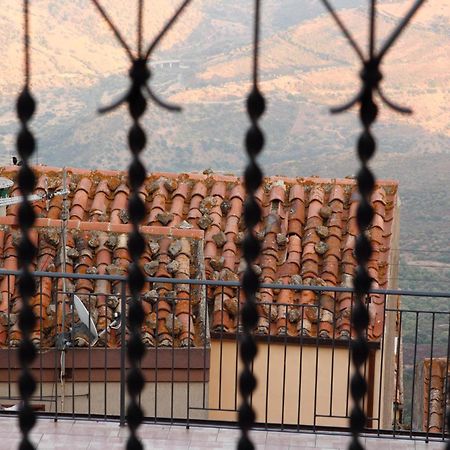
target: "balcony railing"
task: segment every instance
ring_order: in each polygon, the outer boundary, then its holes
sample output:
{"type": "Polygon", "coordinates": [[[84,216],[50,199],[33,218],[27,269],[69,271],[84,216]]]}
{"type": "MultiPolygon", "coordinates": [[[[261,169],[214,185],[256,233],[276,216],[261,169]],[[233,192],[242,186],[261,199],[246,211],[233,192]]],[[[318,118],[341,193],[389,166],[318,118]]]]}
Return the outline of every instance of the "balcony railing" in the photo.
{"type": "MultiPolygon", "coordinates": [[[[235,427],[239,395],[238,382],[241,291],[238,282],[150,278],[142,300],[148,304],[143,336],[148,348],[141,365],[147,382],[140,399],[148,422],[161,423],[207,424],[222,423],[235,427]],[[178,308],[180,286],[189,294],[188,309],[178,308]]],[[[39,293],[34,302],[35,313],[40,319],[32,339],[40,350],[32,371],[39,385],[32,402],[40,414],[57,418],[62,416],[113,419],[124,423],[127,398],[125,383],[127,364],[125,352],[127,334],[126,315],[128,300],[125,277],[107,275],[48,273],[35,272],[39,293]],[[93,286],[101,286],[101,280],[108,283],[107,293],[86,288],[86,280],[93,286]]],[[[341,287],[265,284],[262,289],[290,290],[297,293],[314,292],[317,299],[327,295],[328,301],[273,303],[261,300],[258,306],[262,319],[255,333],[259,351],[252,367],[259,382],[251,400],[257,414],[257,426],[267,429],[341,432],[346,428],[351,407],[350,386],[352,367],[349,355],[352,332],[348,319],[351,313],[352,290],[341,287]],[[350,299],[349,310],[339,310],[344,293],[350,299]]],[[[366,301],[372,314],[370,327],[378,326],[380,334],[368,330],[369,354],[364,370],[369,386],[364,405],[367,417],[366,433],[439,441],[446,436],[445,415],[449,387],[450,323],[450,293],[433,293],[391,290],[378,290],[370,293],[366,301]],[[426,309],[429,298],[441,298],[440,312],[426,309]],[[378,309],[370,309],[374,298],[378,303],[378,309]]],[[[21,338],[16,323],[17,302],[14,286],[17,272],[0,270],[3,288],[0,315],[0,403],[5,414],[13,413],[19,401],[16,383],[20,371],[16,347],[21,338]]]]}

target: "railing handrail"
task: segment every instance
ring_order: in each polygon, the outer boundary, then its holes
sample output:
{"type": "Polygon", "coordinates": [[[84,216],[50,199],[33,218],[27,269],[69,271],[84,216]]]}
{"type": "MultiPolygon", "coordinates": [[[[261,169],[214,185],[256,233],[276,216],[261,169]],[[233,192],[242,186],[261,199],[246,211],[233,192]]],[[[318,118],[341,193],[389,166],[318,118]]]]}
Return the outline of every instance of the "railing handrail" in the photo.
{"type": "MultiPolygon", "coordinates": [[[[146,277],[145,280],[151,283],[159,283],[186,284],[208,286],[241,287],[241,283],[237,281],[211,280],[203,279],[185,279],[157,277],[146,277]]],[[[34,271],[33,275],[37,277],[62,278],[117,281],[126,282],[127,276],[102,274],[90,274],[70,273],[56,272],[34,271]]],[[[300,290],[305,290],[321,292],[354,292],[353,287],[331,286],[317,286],[294,284],[262,283],[261,288],[275,289],[300,290]]],[[[437,292],[396,289],[371,289],[368,294],[394,295],[428,297],[450,298],[450,292],[445,292],[435,291],[437,292]]],[[[18,270],[0,269],[0,275],[13,275],[18,276],[22,272],[18,270]]]]}

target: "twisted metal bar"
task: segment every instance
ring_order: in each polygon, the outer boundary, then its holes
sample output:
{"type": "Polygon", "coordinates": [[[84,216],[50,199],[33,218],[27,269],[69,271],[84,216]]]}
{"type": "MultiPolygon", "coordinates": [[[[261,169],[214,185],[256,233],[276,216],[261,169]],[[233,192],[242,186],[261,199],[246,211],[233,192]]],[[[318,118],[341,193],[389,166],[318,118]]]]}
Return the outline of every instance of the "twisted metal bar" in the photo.
{"type": "Polygon", "coordinates": [[[146,135],[139,122],[145,112],[147,105],[141,89],[151,75],[143,59],[138,59],[133,64],[130,74],[132,84],[128,100],[128,107],[133,123],[128,134],[128,145],[133,157],[128,172],[128,178],[131,189],[128,206],[130,221],[132,228],[128,242],[128,250],[132,261],[128,270],[128,283],[131,295],[131,300],[128,313],[129,337],[127,344],[127,353],[130,365],[127,375],[127,385],[130,401],[127,410],[127,420],[130,431],[130,435],[127,444],[127,450],[142,450],[143,446],[136,434],[137,429],[143,420],[143,412],[139,404],[139,397],[144,387],[145,380],[139,366],[145,351],[145,347],[141,337],[141,330],[145,317],[144,311],[141,303],[140,294],[145,282],[145,275],[139,263],[141,257],[145,249],[145,240],[139,230],[139,225],[145,217],[146,211],[144,202],[139,196],[139,190],[146,178],[146,171],[139,157],[146,144],[146,135]]]}
{"type": "Polygon", "coordinates": [[[130,186],[130,194],[128,208],[132,230],[129,236],[128,249],[132,261],[129,267],[127,280],[131,296],[131,300],[128,313],[129,337],[127,344],[127,353],[130,366],[127,375],[127,387],[130,399],[127,410],[127,421],[130,433],[127,443],[127,450],[142,450],[143,446],[137,435],[137,430],[143,420],[144,415],[139,403],[139,398],[145,384],[145,380],[139,365],[145,353],[145,346],[142,340],[141,331],[145,316],[140,297],[145,281],[145,275],[140,265],[140,260],[145,248],[145,240],[139,229],[140,223],[144,220],[146,213],[145,202],[139,197],[139,191],[146,178],[146,170],[139,156],[145,148],[147,139],[145,132],[139,122],[148,107],[144,92],[159,106],[172,111],[181,111],[179,107],[167,104],[158,98],[149,87],[148,82],[151,76],[148,61],[153,50],[173,25],[191,0],[185,0],[181,6],[150,45],[144,57],[142,49],[143,11],[143,0],[138,0],[137,37],[137,56],[135,57],[117,29],[97,0],[92,0],[94,4],[125,50],[130,57],[132,64],[129,74],[131,82],[128,92],[120,99],[108,107],[100,109],[99,113],[105,113],[113,110],[126,103],[133,122],[128,134],[128,145],[132,155],[132,160],[128,170],[128,178],[130,186]]]}
{"type": "Polygon", "coordinates": [[[35,295],[36,286],[31,271],[31,265],[36,255],[36,249],[30,237],[30,231],[35,221],[34,209],[28,199],[35,189],[36,182],[34,173],[29,164],[36,147],[35,139],[28,127],[28,123],[32,118],[36,108],[36,104],[29,90],[30,72],[29,40],[29,0],[24,0],[23,4],[24,26],[25,83],[25,84],[18,98],[16,107],[21,126],[17,137],[16,146],[18,155],[23,163],[18,173],[18,184],[23,199],[19,207],[18,222],[21,233],[21,239],[17,248],[19,264],[21,271],[18,282],[19,291],[22,301],[22,305],[19,315],[19,326],[22,336],[18,353],[22,371],[18,381],[21,400],[19,412],[19,424],[22,435],[19,449],[24,450],[30,450],[35,449],[29,438],[29,434],[36,422],[36,418],[30,402],[31,397],[36,388],[36,383],[29,368],[36,356],[36,350],[30,336],[36,326],[36,318],[30,303],[31,298],[35,295]]]}
{"type": "Polygon", "coordinates": [[[263,180],[263,174],[255,159],[263,149],[264,143],[264,136],[257,122],[265,111],[265,100],[258,88],[258,59],[260,16],[260,0],[255,0],[254,39],[253,52],[253,87],[247,99],[247,110],[251,124],[245,139],[245,146],[249,161],[244,173],[244,179],[247,193],[247,197],[244,206],[244,217],[247,229],[243,247],[243,251],[246,267],[242,282],[242,287],[245,297],[245,303],[241,311],[243,333],[241,338],[240,355],[243,365],[242,372],[240,376],[239,385],[242,400],[239,410],[239,425],[242,432],[238,444],[238,450],[251,450],[255,448],[249,437],[249,432],[255,421],[255,413],[250,402],[251,396],[256,387],[257,382],[252,370],[252,363],[258,351],[252,333],[257,324],[256,294],[260,284],[258,276],[253,267],[254,263],[260,252],[260,245],[255,233],[255,227],[261,219],[261,210],[255,195],[263,180]]]}
{"type": "Polygon", "coordinates": [[[360,199],[357,212],[357,222],[359,230],[355,248],[355,254],[357,265],[354,279],[355,297],[351,320],[355,335],[351,347],[352,362],[355,370],[351,380],[351,393],[354,405],[350,415],[350,429],[353,436],[349,446],[349,450],[360,450],[364,449],[358,437],[366,425],[366,417],[363,407],[363,399],[367,392],[367,383],[364,377],[363,368],[367,360],[369,351],[366,334],[369,323],[369,315],[365,300],[371,287],[372,280],[368,271],[368,262],[372,254],[372,248],[367,232],[373,220],[374,212],[371,202],[371,196],[375,186],[375,177],[368,165],[376,150],[376,141],[370,129],[375,122],[378,114],[378,107],[374,100],[375,93],[383,103],[396,112],[409,114],[413,112],[408,108],[402,107],[387,99],[380,87],[382,76],[380,66],[384,56],[396,41],[424,0],[418,0],[388,38],[378,54],[375,49],[376,7],[376,0],[371,0],[369,7],[369,31],[368,58],[364,57],[358,45],[331,5],[328,0],[322,0],[343,34],[360,58],[362,65],[362,69],[360,73],[361,85],[359,93],[350,101],[339,107],[330,109],[333,114],[343,112],[359,103],[359,114],[362,130],[357,143],[357,152],[361,166],[357,176],[357,184],[360,195],[360,199]]]}

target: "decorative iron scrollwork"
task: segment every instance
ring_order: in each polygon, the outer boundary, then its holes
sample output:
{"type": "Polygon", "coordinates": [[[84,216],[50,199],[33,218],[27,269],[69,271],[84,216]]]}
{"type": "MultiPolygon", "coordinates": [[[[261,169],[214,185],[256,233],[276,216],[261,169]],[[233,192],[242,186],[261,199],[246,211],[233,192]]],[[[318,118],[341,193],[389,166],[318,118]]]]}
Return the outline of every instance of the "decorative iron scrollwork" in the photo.
{"type": "Polygon", "coordinates": [[[145,348],[141,335],[141,329],[145,318],[140,296],[145,280],[145,275],[139,263],[141,257],[145,249],[145,240],[139,230],[140,223],[144,220],[146,213],[145,202],[139,197],[139,191],[146,178],[146,170],[139,157],[146,145],[146,134],[139,121],[147,109],[147,102],[144,92],[160,107],[173,111],[181,111],[180,107],[171,105],[157,97],[148,84],[151,77],[151,72],[148,66],[149,59],[155,48],[179,17],[191,0],[185,0],[165,26],[149,46],[144,54],[142,50],[143,20],[143,0],[138,0],[137,41],[137,56],[133,55],[132,51],[97,0],[91,0],[111,29],[131,60],[131,67],[129,73],[131,84],[127,93],[121,98],[110,106],[100,109],[99,113],[107,113],[126,103],[133,122],[128,134],[128,145],[132,155],[132,161],[128,170],[128,176],[130,187],[130,194],[128,208],[132,230],[129,235],[128,250],[132,261],[128,270],[128,284],[131,296],[131,300],[128,313],[129,337],[127,344],[127,353],[130,364],[130,368],[127,375],[127,387],[130,399],[127,411],[127,420],[130,433],[127,444],[127,450],[142,450],[143,446],[137,435],[137,430],[143,419],[143,412],[139,403],[139,398],[145,384],[145,380],[140,369],[140,363],[145,352],[145,348]]]}
{"type": "Polygon", "coordinates": [[[380,100],[387,106],[397,112],[409,114],[413,112],[408,108],[402,107],[389,100],[382,91],[380,84],[383,78],[380,69],[381,64],[385,56],[424,1],[417,0],[405,17],[399,24],[377,53],[375,47],[376,0],[371,0],[370,5],[368,58],[366,58],[358,45],[328,0],[322,0],[338,26],[358,56],[362,65],[360,74],[361,88],[357,95],[349,102],[341,106],[331,109],[331,113],[341,113],[358,104],[360,121],[363,129],[357,143],[357,152],[361,167],[357,175],[357,183],[360,196],[357,214],[357,222],[359,230],[355,250],[357,265],[354,281],[355,297],[352,313],[352,326],[356,335],[352,342],[352,361],[355,368],[350,387],[354,405],[350,415],[350,429],[352,433],[352,439],[349,446],[349,450],[359,450],[364,449],[358,437],[366,425],[366,417],[363,407],[363,399],[367,392],[367,383],[363,374],[363,368],[368,357],[369,351],[366,334],[369,323],[369,314],[365,303],[372,281],[367,266],[372,253],[371,243],[366,232],[372,223],[374,212],[371,202],[371,196],[375,186],[375,177],[368,165],[376,150],[376,142],[371,130],[378,114],[378,107],[374,100],[374,95],[378,94],[380,100]]]}
{"type": "Polygon", "coordinates": [[[239,384],[242,401],[239,410],[239,425],[242,431],[238,446],[238,450],[253,450],[254,446],[249,437],[249,432],[255,421],[255,413],[250,402],[251,396],[255,389],[257,382],[252,370],[252,364],[257,352],[257,347],[252,333],[257,324],[258,317],[256,305],[256,294],[260,284],[259,278],[253,267],[254,263],[260,252],[260,244],[255,234],[255,228],[261,219],[261,209],[256,198],[256,193],[263,181],[263,173],[257,163],[256,159],[264,147],[264,134],[257,123],[265,110],[265,101],[258,87],[258,60],[260,16],[260,0],[255,0],[254,38],[253,55],[253,87],[247,98],[247,110],[251,124],[245,138],[245,146],[249,161],[244,173],[244,180],[247,193],[247,197],[244,206],[244,217],[247,230],[243,245],[243,254],[247,265],[243,276],[242,285],[245,301],[241,311],[243,333],[241,337],[240,348],[240,354],[243,366],[239,384]]]}

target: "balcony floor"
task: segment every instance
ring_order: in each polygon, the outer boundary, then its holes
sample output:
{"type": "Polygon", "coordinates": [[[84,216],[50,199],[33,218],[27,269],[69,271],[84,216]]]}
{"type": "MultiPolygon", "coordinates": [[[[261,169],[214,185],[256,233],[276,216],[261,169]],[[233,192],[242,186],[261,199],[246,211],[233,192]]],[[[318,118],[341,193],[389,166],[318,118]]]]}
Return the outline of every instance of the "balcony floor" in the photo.
{"type": "MultiPolygon", "coordinates": [[[[32,440],[39,450],[124,450],[128,430],[120,427],[117,422],[100,422],[80,420],[61,420],[55,423],[52,419],[40,419],[37,424],[32,434],[32,440]]],[[[165,450],[204,450],[235,449],[239,431],[234,429],[218,428],[192,427],[188,430],[184,426],[156,425],[146,424],[141,427],[140,433],[146,449],[165,450]]],[[[305,434],[286,432],[268,432],[259,430],[252,433],[252,437],[258,450],[305,450],[315,448],[325,450],[345,450],[349,440],[348,436],[343,436],[319,434],[305,434]]],[[[400,450],[404,449],[427,450],[444,450],[444,444],[440,442],[429,442],[395,439],[375,438],[365,438],[366,450],[400,450]]],[[[0,417],[0,449],[5,450],[17,450],[19,442],[19,432],[16,418],[0,417]]]]}

